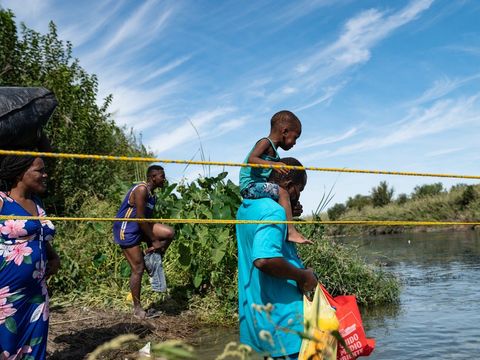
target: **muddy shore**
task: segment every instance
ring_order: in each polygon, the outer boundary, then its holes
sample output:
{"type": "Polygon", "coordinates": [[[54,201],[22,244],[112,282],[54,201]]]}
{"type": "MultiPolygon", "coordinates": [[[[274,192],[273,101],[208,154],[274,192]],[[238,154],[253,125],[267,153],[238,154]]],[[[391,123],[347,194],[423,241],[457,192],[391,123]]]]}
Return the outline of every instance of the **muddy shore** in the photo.
{"type": "Polygon", "coordinates": [[[150,341],[157,343],[171,339],[178,339],[190,342],[192,336],[198,329],[194,316],[188,313],[174,314],[162,314],[156,318],[141,320],[134,318],[130,313],[111,310],[102,310],[79,307],[58,307],[53,306],[50,311],[50,324],[47,350],[48,354],[47,358],[53,360],[74,359],[78,360],[87,358],[88,354],[100,345],[122,334],[136,334],[141,340],[125,344],[121,349],[108,351],[102,354],[101,359],[126,359],[133,358],[137,351],[150,341]]]}

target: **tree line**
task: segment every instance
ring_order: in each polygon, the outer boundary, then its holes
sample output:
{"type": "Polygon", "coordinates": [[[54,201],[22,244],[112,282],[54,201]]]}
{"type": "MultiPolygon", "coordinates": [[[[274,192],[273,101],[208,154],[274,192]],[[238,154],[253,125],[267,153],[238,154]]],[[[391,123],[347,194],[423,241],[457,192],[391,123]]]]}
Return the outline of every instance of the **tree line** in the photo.
{"type": "Polygon", "coordinates": [[[378,186],[372,187],[369,195],[365,195],[357,194],[353,197],[349,197],[345,203],[336,203],[326,211],[330,220],[339,220],[348,210],[355,210],[359,211],[366,207],[380,208],[390,204],[394,204],[402,206],[409,202],[451,192],[461,192],[461,196],[457,200],[459,208],[464,209],[471,203],[479,198],[478,191],[474,185],[460,184],[455,185],[447,190],[441,182],[430,184],[417,185],[410,194],[400,193],[395,199],[394,194],[394,188],[388,185],[387,181],[381,181],[378,186]]]}

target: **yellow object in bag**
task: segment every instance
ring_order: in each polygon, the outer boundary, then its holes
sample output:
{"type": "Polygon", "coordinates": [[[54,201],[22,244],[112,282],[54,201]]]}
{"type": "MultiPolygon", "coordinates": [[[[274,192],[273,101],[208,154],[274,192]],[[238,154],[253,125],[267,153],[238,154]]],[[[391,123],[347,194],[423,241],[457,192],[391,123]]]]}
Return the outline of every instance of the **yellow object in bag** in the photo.
{"type": "Polygon", "coordinates": [[[310,337],[303,339],[298,360],[336,360],[337,356],[337,340],[331,335],[331,331],[338,331],[339,324],[335,309],[331,307],[320,286],[318,284],[312,301],[311,302],[304,294],[304,332],[310,337]]]}

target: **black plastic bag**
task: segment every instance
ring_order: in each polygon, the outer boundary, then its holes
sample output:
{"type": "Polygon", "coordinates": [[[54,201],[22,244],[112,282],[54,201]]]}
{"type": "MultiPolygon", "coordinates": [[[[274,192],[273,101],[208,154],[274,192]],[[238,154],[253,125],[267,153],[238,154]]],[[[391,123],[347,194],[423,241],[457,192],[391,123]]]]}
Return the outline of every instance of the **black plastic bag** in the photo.
{"type": "Polygon", "coordinates": [[[19,149],[37,149],[41,151],[50,151],[50,146],[42,130],[58,104],[54,94],[50,91],[41,87],[0,87],[0,149],[8,150],[19,149]]]}

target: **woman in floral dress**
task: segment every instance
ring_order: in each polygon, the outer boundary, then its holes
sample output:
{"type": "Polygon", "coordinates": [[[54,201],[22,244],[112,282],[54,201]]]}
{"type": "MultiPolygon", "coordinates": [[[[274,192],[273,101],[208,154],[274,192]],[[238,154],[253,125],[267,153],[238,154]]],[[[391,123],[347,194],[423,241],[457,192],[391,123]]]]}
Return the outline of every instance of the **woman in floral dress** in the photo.
{"type": "MultiPolygon", "coordinates": [[[[0,360],[27,359],[45,359],[48,330],[48,321],[49,315],[46,279],[58,270],[60,262],[50,243],[55,231],[52,223],[48,221],[10,219],[0,221],[0,360]]],[[[0,162],[0,180],[4,191],[0,192],[0,215],[35,216],[45,216],[41,201],[35,195],[45,193],[47,176],[42,158],[12,156],[6,156],[0,162]]]]}

